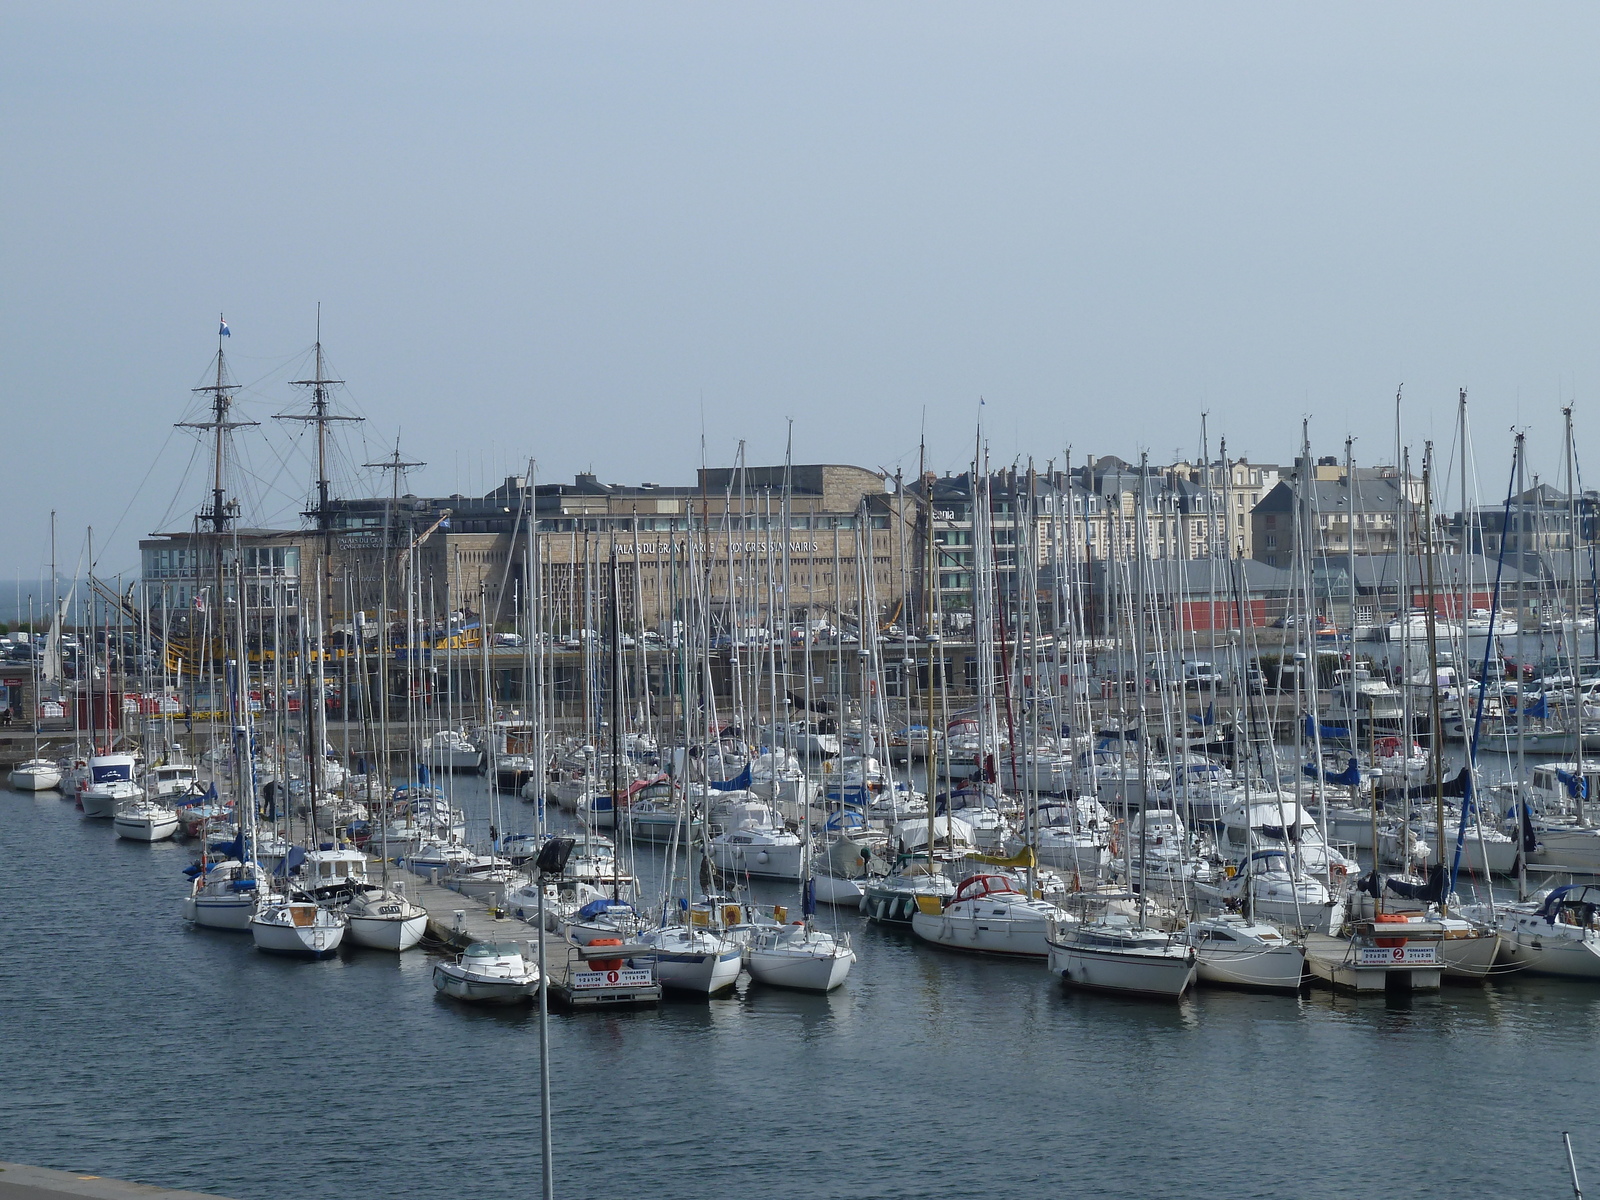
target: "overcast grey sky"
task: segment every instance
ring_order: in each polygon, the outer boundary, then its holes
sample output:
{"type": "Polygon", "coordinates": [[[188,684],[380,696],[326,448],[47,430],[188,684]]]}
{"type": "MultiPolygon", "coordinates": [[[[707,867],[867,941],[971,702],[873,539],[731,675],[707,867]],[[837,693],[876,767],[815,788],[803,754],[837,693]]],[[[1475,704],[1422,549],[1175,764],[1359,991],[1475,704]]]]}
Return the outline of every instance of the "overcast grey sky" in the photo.
{"type": "MultiPolygon", "coordinates": [[[[353,409],[371,419],[348,456],[358,463],[393,442],[430,465],[411,479],[416,492],[478,491],[532,455],[547,479],[591,468],[610,481],[687,481],[701,458],[727,464],[743,438],[752,461],[780,461],[789,416],[798,459],[914,469],[924,410],[933,467],[960,471],[970,455],[980,395],[993,458],[1195,453],[1202,409],[1235,453],[1287,461],[1309,412],[1318,453],[1339,453],[1348,430],[1364,463],[1392,459],[1392,393],[1405,382],[1409,441],[1433,436],[1448,450],[1456,387],[1468,386],[1485,495],[1503,491],[1511,424],[1526,424],[1537,469],[1556,466],[1562,400],[1576,400],[1581,455],[1600,484],[1596,284],[1600,11],[1591,5],[554,4],[8,3],[0,14],[0,368],[8,504],[0,572],[30,574],[45,558],[47,511],[59,509],[66,569],[93,523],[105,573],[133,569],[137,536],[182,522],[199,498],[187,435],[173,434],[214,351],[218,311],[233,327],[228,352],[254,417],[290,409],[321,300],[324,340],[353,409]]],[[[251,520],[284,521],[304,505],[310,466],[280,426],[246,434],[251,520]]]]}

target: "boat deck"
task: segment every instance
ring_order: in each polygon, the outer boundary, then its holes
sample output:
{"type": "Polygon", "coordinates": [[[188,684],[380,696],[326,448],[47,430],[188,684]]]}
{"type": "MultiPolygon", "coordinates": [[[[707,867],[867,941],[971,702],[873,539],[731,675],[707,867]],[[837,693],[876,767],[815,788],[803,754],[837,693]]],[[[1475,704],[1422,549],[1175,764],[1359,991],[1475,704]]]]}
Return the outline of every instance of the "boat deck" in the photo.
{"type": "MultiPolygon", "coordinates": [[[[530,953],[537,953],[537,942],[543,940],[551,995],[558,1003],[573,1009],[605,1008],[658,1004],[662,991],[651,970],[648,981],[638,981],[634,973],[592,971],[584,960],[582,948],[517,918],[497,915],[486,903],[445,887],[415,873],[391,866],[390,877],[404,883],[406,895],[428,911],[428,936],[459,949],[484,941],[524,941],[530,944],[530,953]]],[[[610,957],[626,957],[629,947],[610,947],[600,952],[610,957]]],[[[369,866],[369,878],[375,871],[375,866],[369,866]]]]}

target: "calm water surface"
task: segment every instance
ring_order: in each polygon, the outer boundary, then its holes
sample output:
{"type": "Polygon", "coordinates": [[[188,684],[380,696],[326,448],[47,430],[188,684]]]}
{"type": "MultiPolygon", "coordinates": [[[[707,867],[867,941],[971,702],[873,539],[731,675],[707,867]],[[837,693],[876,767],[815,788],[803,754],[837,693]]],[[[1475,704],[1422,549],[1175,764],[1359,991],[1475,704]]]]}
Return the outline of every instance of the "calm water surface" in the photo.
{"type": "MultiPolygon", "coordinates": [[[[1573,1130],[1583,1182],[1600,1189],[1600,988],[1530,978],[1404,1000],[1342,998],[1318,991],[1298,999],[1206,991],[1175,1007],[1066,993],[1038,966],[942,953],[848,915],[837,919],[854,933],[861,960],[842,992],[819,998],[752,987],[710,1002],[671,1001],[648,1013],[551,1016],[558,1192],[562,1197],[946,1197],[999,1188],[1011,1196],[1193,1197],[1569,1197],[1560,1130],[1573,1130]]],[[[428,955],[350,951],[323,963],[277,959],[255,951],[248,937],[189,929],[177,914],[189,846],[128,844],[57,797],[0,792],[0,1157],[253,1199],[528,1197],[538,1192],[537,1029],[531,1012],[475,1010],[435,999],[428,955]]],[[[481,821],[487,809],[475,782],[461,793],[481,821]]],[[[527,808],[511,801],[503,825],[527,820],[527,808]]]]}

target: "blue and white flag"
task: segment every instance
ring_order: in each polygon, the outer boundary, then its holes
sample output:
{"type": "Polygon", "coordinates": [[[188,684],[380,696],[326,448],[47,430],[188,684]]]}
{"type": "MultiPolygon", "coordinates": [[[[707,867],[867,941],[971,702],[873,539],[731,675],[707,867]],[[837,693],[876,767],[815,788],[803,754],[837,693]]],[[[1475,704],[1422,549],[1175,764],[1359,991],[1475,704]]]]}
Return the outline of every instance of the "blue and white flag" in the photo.
{"type": "Polygon", "coordinates": [[[219,319],[219,337],[231,337],[231,333],[228,325],[225,320],[219,319]]]}

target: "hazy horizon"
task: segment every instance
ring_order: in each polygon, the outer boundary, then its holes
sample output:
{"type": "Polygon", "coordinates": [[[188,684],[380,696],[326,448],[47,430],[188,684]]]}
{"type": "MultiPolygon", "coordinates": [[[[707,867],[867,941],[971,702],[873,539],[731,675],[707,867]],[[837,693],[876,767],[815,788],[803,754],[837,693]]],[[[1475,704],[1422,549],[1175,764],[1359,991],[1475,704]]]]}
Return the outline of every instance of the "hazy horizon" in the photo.
{"type": "Polygon", "coordinates": [[[1528,428],[1531,469],[1558,483],[1562,403],[1575,403],[1580,466],[1600,453],[1593,196],[1600,181],[1595,9],[1428,4],[1327,9],[1268,6],[642,5],[16,4],[1,17],[3,374],[11,515],[0,578],[43,574],[53,509],[64,575],[93,525],[99,574],[136,571],[136,539],[187,520],[202,495],[194,439],[170,426],[191,415],[224,312],[244,412],[264,428],[241,431],[240,489],[249,523],[289,522],[306,505],[311,469],[304,436],[271,418],[304,404],[288,381],[307,377],[319,301],[331,375],[348,381],[344,409],[367,417],[340,453],[344,493],[384,487],[357,468],[394,448],[429,464],[407,483],[418,494],[480,493],[535,458],[542,481],[592,470],[609,482],[690,482],[698,465],[780,462],[791,417],[795,459],[915,472],[924,429],[932,470],[965,470],[981,410],[992,465],[1096,455],[1194,457],[1208,416],[1212,451],[1289,463],[1308,415],[1316,454],[1340,454],[1348,432],[1361,465],[1394,461],[1394,392],[1404,383],[1406,443],[1434,439],[1454,498],[1456,389],[1468,388],[1482,497],[1503,496],[1513,424],[1528,428]]]}

